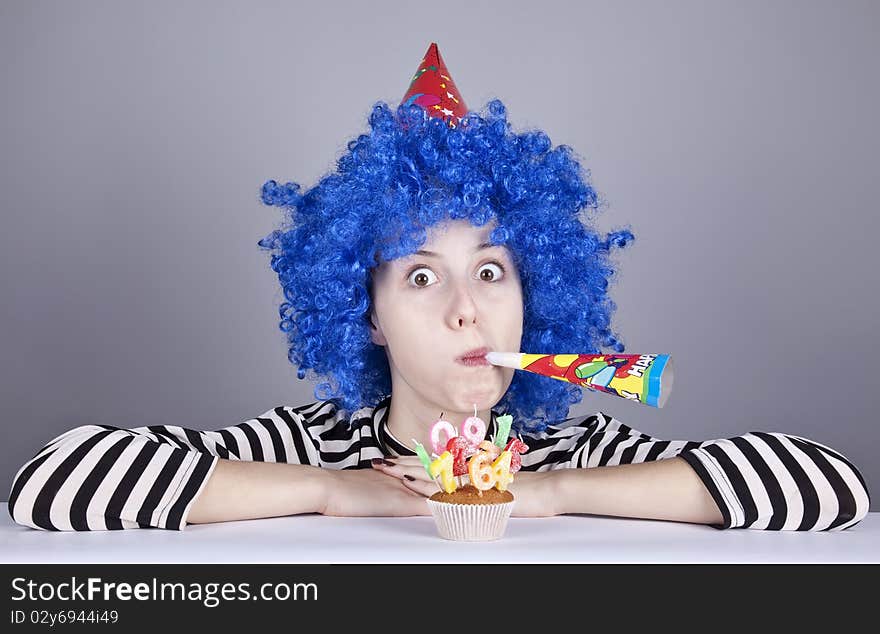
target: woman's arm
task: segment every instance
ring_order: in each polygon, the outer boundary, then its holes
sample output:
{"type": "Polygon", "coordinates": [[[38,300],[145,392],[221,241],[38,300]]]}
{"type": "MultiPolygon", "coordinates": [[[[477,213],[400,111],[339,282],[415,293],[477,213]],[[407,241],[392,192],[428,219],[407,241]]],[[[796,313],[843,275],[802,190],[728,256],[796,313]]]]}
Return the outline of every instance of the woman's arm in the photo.
{"type": "MultiPolygon", "coordinates": [[[[113,530],[152,527],[183,530],[195,501],[203,493],[220,462],[225,464],[215,480],[223,485],[230,462],[273,464],[259,469],[260,473],[289,474],[289,470],[277,467],[316,463],[319,459],[315,442],[307,432],[307,413],[322,420],[328,416],[329,404],[316,403],[299,408],[277,407],[260,416],[214,431],[195,430],[174,425],[157,425],[127,429],[106,425],[84,425],[67,431],[49,442],[17,471],[9,496],[8,510],[15,523],[43,530],[113,530]]],[[[263,498],[257,493],[255,508],[240,510],[244,514],[265,511],[258,501],[263,498]]],[[[218,510],[210,504],[213,496],[207,496],[204,511],[215,517],[218,510]]]]}
{"type": "Polygon", "coordinates": [[[331,470],[313,466],[220,460],[201,494],[194,503],[188,517],[183,518],[189,523],[207,523],[313,513],[342,516],[407,516],[428,514],[428,510],[423,497],[407,489],[400,481],[391,479],[373,470],[331,470]]]}
{"type": "MultiPolygon", "coordinates": [[[[578,483],[601,477],[621,499],[616,499],[582,487],[577,488],[587,498],[579,504],[615,508],[623,504],[624,514],[631,516],[630,503],[636,503],[648,513],[643,517],[706,518],[706,494],[699,497],[689,483],[698,478],[722,516],[722,521],[686,520],[707,523],[717,528],[739,528],[810,531],[846,529],[858,523],[869,511],[870,498],[863,476],[847,458],[833,449],[809,439],[777,432],[752,432],[735,437],[704,441],[673,441],[657,439],[637,431],[600,412],[585,425],[558,430],[557,456],[569,459],[552,465],[533,462],[530,467],[539,471],[567,467],[588,471],[603,469],[601,475],[584,474],[578,483]],[[632,488],[617,485],[617,478],[625,477],[636,485],[632,488]],[[693,470],[692,478],[683,474],[685,465],[693,470]],[[649,492],[644,497],[637,494],[642,486],[649,492]]],[[[523,470],[527,469],[528,453],[523,456],[523,470]]]]}
{"type": "MultiPolygon", "coordinates": [[[[374,480],[380,475],[368,469],[366,475],[321,468],[317,441],[306,428],[313,422],[291,408],[279,407],[255,418],[214,431],[204,431],[166,425],[124,429],[106,425],[85,425],[68,431],[49,442],[16,472],[9,497],[8,512],[17,524],[44,530],[114,530],[152,527],[181,530],[188,524],[282,516],[313,512],[346,515],[417,515],[426,512],[425,504],[414,505],[415,495],[401,484],[374,480]]],[[[328,405],[304,407],[320,425],[332,414],[328,405]]]]}
{"type": "MultiPolygon", "coordinates": [[[[693,469],[680,457],[652,462],[588,468],[558,470],[547,473],[556,480],[554,485],[558,493],[558,513],[582,513],[719,525],[723,523],[723,516],[706,487],[693,469]]],[[[533,474],[521,472],[516,483],[523,484],[523,479],[533,474]]]]}
{"type": "Polygon", "coordinates": [[[17,471],[13,481],[8,504],[9,515],[18,524],[48,531],[71,530],[79,531],[128,529],[153,526],[162,528],[183,529],[183,517],[215,466],[218,456],[192,449],[181,441],[163,437],[144,428],[129,430],[101,425],[85,425],[70,430],[49,442],[17,471]]]}
{"type": "Polygon", "coordinates": [[[324,481],[322,468],[305,465],[227,460],[220,459],[206,484],[184,519],[188,524],[196,524],[271,517],[320,512],[323,506],[324,481]]]}

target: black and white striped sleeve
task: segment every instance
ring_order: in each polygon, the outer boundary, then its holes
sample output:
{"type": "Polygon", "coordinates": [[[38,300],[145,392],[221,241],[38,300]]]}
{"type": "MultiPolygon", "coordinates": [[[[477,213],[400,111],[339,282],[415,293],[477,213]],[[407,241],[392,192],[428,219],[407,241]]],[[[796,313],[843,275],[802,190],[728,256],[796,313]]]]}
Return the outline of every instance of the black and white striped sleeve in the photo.
{"type": "Polygon", "coordinates": [[[738,437],[709,441],[682,452],[681,456],[693,467],[712,495],[724,518],[721,528],[745,528],[775,530],[823,531],[843,530],[857,524],[869,512],[870,498],[864,478],[854,465],[841,454],[826,446],[806,438],[777,432],[751,432],[738,437]]]}
{"type": "Polygon", "coordinates": [[[220,459],[313,464],[320,462],[316,444],[306,432],[307,421],[298,408],[277,407],[258,417],[214,431],[200,431],[172,425],[158,425],[128,429],[104,425],[85,425],[70,430],[50,441],[15,473],[7,507],[13,520],[18,524],[44,530],[113,530],[150,527],[184,530],[190,509],[207,482],[220,459]]]}
{"type": "Polygon", "coordinates": [[[723,516],[723,524],[713,526],[720,529],[735,528],[812,531],[841,530],[857,524],[869,512],[870,498],[864,478],[857,468],[839,452],[809,439],[779,432],[752,432],[736,437],[705,441],[662,440],[637,431],[600,412],[579,422],[572,419],[533,438],[526,439],[531,451],[523,455],[523,469],[543,470],[570,467],[589,467],[636,463],[680,457],[693,468],[711,494],[723,516]]]}

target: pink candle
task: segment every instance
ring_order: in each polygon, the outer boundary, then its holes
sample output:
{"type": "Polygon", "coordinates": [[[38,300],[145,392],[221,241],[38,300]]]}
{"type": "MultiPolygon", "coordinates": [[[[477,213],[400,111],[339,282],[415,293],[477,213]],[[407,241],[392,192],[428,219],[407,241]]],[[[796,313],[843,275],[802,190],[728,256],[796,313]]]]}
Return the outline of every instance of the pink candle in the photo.
{"type": "Polygon", "coordinates": [[[441,418],[436,421],[431,428],[430,435],[433,451],[437,456],[442,455],[450,438],[458,437],[458,432],[450,422],[443,419],[441,413],[441,418]]]}
{"type": "Polygon", "coordinates": [[[477,410],[476,404],[474,404],[474,416],[467,418],[463,423],[461,435],[468,440],[472,452],[476,451],[478,446],[484,439],[487,427],[485,422],[480,418],[476,416],[477,410]]]}

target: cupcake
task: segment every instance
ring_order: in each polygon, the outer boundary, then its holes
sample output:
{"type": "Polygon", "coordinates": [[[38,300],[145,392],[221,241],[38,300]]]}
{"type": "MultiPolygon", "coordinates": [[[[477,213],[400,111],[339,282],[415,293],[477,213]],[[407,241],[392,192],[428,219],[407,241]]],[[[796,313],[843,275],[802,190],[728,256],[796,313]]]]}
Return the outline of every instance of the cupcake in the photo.
{"type": "Polygon", "coordinates": [[[466,420],[461,433],[448,438],[445,443],[439,442],[435,430],[441,427],[447,432],[452,426],[441,418],[431,430],[435,458],[431,460],[422,446],[416,442],[417,453],[430,476],[437,482],[441,489],[426,499],[440,536],[445,539],[460,541],[487,541],[502,538],[515,503],[514,495],[507,489],[521,465],[520,454],[527,450],[527,446],[515,437],[506,443],[511,416],[498,417],[504,432],[491,442],[483,439],[487,427],[475,416],[466,420]]]}
{"type": "Polygon", "coordinates": [[[470,483],[450,493],[439,491],[431,496],[427,501],[436,525],[439,536],[445,539],[460,541],[485,541],[498,539],[503,536],[507,523],[515,502],[512,494],[509,490],[501,491],[493,488],[483,492],[470,483]]]}

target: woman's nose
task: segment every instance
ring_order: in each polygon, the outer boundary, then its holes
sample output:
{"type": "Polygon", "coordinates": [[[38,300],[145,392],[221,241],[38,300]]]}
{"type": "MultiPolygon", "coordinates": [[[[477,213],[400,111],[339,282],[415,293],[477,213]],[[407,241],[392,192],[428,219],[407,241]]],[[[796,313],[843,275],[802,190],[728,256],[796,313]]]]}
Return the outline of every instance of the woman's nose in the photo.
{"type": "Polygon", "coordinates": [[[471,324],[476,322],[478,308],[469,288],[465,286],[461,286],[454,292],[451,305],[449,310],[449,314],[452,321],[452,326],[458,328],[462,327],[466,324],[471,324]]]}

